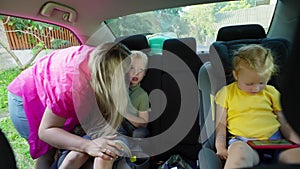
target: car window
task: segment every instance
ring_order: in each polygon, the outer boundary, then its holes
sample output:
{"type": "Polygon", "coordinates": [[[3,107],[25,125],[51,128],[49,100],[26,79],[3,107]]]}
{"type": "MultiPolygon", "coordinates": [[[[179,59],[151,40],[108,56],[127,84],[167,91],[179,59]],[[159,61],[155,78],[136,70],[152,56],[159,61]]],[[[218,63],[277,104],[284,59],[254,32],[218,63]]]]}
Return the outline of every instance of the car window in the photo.
{"type": "Polygon", "coordinates": [[[79,45],[80,43],[75,35],[69,30],[65,28],[51,24],[16,17],[0,15],[0,57],[1,61],[0,70],[2,70],[13,67],[17,66],[21,68],[25,68],[36,60],[35,59],[48,53],[54,50],[79,45]]]}
{"type": "Polygon", "coordinates": [[[277,1],[275,0],[242,0],[240,1],[231,1],[189,6],[177,8],[159,10],[134,14],[111,19],[107,20],[106,22],[116,37],[125,36],[135,34],[145,34],[148,38],[152,38],[154,36],[163,36],[166,38],[172,38],[176,37],[180,38],[185,37],[195,37],[198,45],[198,50],[203,50],[208,49],[208,47],[216,38],[216,34],[218,29],[224,26],[233,25],[250,24],[259,24],[263,26],[266,32],[268,31],[272,18],[275,6],[277,1]]]}

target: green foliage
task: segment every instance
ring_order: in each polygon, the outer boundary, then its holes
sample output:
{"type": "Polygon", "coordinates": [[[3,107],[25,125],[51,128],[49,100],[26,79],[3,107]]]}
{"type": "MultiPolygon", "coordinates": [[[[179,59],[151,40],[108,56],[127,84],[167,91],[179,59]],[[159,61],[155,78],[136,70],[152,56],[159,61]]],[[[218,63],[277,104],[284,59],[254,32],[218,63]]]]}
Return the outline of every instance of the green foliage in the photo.
{"type": "Polygon", "coordinates": [[[17,165],[19,169],[29,169],[34,168],[35,161],[32,159],[29,153],[29,146],[26,140],[19,135],[19,134],[14,127],[10,118],[8,117],[0,119],[0,125],[1,129],[5,135],[11,146],[14,152],[15,157],[17,162],[17,165]]]}
{"type": "MultiPolygon", "coordinates": [[[[34,58],[42,49],[46,49],[50,46],[46,46],[45,43],[41,37],[46,37],[50,34],[46,34],[46,30],[51,30],[55,29],[56,30],[60,30],[60,27],[51,24],[35,21],[29,19],[25,19],[16,17],[11,17],[0,15],[0,20],[1,20],[6,23],[10,26],[14,28],[14,30],[19,37],[23,34],[28,34],[29,38],[27,43],[32,45],[34,46],[32,49],[33,56],[30,60],[29,62],[33,62],[35,58],[34,58]]],[[[57,39],[52,38],[51,40],[51,44],[54,49],[57,49],[63,47],[67,47],[70,43],[71,42],[67,40],[57,39]]],[[[31,64],[32,63],[28,63],[25,65],[19,66],[22,67],[26,67],[26,66],[31,64]]],[[[16,60],[14,57],[13,58],[16,60]]]]}
{"type": "Polygon", "coordinates": [[[112,19],[107,21],[107,23],[115,34],[117,36],[121,36],[135,34],[141,32],[141,31],[146,33],[148,32],[152,32],[152,30],[156,28],[152,25],[151,21],[147,20],[144,20],[142,16],[147,15],[148,15],[147,18],[152,18],[150,14],[149,16],[149,13],[143,13],[145,14],[137,15],[131,15],[120,17],[116,19],[112,19]]]}
{"type": "Polygon", "coordinates": [[[206,5],[199,5],[195,6],[188,10],[186,14],[184,16],[189,23],[191,27],[190,36],[199,38],[198,39],[200,45],[206,42],[206,38],[209,37],[213,37],[215,32],[216,32],[214,28],[215,18],[213,12],[214,7],[213,4],[208,4],[206,5]]]}
{"type": "Polygon", "coordinates": [[[188,32],[188,28],[186,23],[185,20],[180,17],[180,15],[182,12],[182,8],[173,8],[175,9],[170,9],[160,10],[152,12],[148,12],[120,17],[116,19],[107,20],[107,22],[106,22],[115,34],[117,36],[121,36],[134,34],[142,32],[146,34],[150,34],[154,32],[156,33],[159,32],[173,32],[175,33],[180,32],[184,32],[184,33],[188,32]]]}
{"type": "Polygon", "coordinates": [[[45,47],[44,42],[41,41],[35,45],[32,49],[31,51],[33,55],[39,54],[37,53],[41,50],[40,49],[45,47]]]}
{"type": "Polygon", "coordinates": [[[216,3],[214,10],[214,13],[218,13],[222,12],[235,10],[248,8],[253,7],[256,5],[256,1],[258,0],[242,0],[238,1],[233,1],[220,3],[216,3]]]}
{"type": "MultiPolygon", "coordinates": [[[[0,16],[0,20],[5,21],[6,21],[8,25],[14,27],[14,29],[19,36],[27,32],[23,32],[25,31],[31,31],[38,30],[41,36],[48,36],[45,32],[45,30],[51,30],[55,29],[56,30],[60,30],[60,27],[58,26],[42,22],[34,21],[29,19],[25,19],[16,17],[9,17],[1,15],[0,16]]],[[[29,36],[29,43],[37,46],[38,47],[40,46],[41,42],[41,40],[31,34],[29,36]]],[[[54,47],[55,49],[59,47],[57,46],[63,45],[71,43],[70,42],[66,40],[56,40],[56,42],[54,42],[54,47]]],[[[43,42],[41,43],[43,44],[45,43],[43,42]]]]}
{"type": "Polygon", "coordinates": [[[57,49],[63,46],[66,46],[70,44],[70,41],[61,39],[51,39],[51,44],[54,49],[57,49]]]}
{"type": "Polygon", "coordinates": [[[31,157],[29,153],[29,146],[26,140],[19,135],[19,134],[14,127],[9,117],[4,117],[8,115],[7,110],[7,85],[18,75],[23,71],[17,68],[11,68],[13,69],[3,70],[5,71],[0,71],[0,127],[3,132],[8,140],[14,152],[18,167],[18,168],[23,169],[35,168],[34,167],[34,161],[31,157]]]}
{"type": "Polygon", "coordinates": [[[187,20],[180,16],[184,15],[183,9],[181,8],[171,8],[173,9],[169,9],[159,10],[154,12],[156,17],[156,21],[158,21],[161,31],[159,32],[173,32],[177,34],[178,35],[185,35],[190,31],[187,20]]]}
{"type": "MultiPolygon", "coordinates": [[[[15,30],[39,30],[43,36],[44,34],[45,36],[45,29],[55,29],[59,30],[60,29],[59,26],[56,26],[51,24],[35,21],[29,19],[25,19],[17,17],[12,17],[0,16],[0,19],[3,21],[7,21],[8,25],[14,27],[15,30]]],[[[17,32],[20,34],[21,34],[21,32],[17,32]]]]}
{"type": "Polygon", "coordinates": [[[21,70],[17,68],[11,68],[13,69],[3,70],[5,71],[0,71],[0,103],[0,113],[6,110],[7,110],[7,85],[23,70],[21,70]]]}
{"type": "Polygon", "coordinates": [[[108,20],[107,23],[108,25],[117,37],[126,35],[130,35],[140,33],[148,34],[157,33],[173,32],[179,37],[195,37],[198,44],[205,44],[210,42],[210,39],[214,39],[216,31],[216,14],[221,13],[226,11],[230,11],[239,9],[243,9],[252,7],[256,5],[256,0],[241,0],[239,1],[231,1],[220,3],[214,3],[203,5],[196,5],[186,9],[184,8],[178,8],[166,9],[149,12],[142,13],[120,17],[115,19],[108,20]]]}

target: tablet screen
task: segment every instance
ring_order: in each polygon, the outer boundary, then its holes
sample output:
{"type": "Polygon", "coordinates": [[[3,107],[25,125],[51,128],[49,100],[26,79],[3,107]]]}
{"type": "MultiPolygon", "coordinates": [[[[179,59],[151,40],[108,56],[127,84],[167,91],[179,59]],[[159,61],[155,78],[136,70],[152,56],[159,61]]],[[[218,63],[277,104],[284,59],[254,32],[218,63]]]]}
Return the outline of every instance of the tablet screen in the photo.
{"type": "Polygon", "coordinates": [[[256,149],[285,149],[298,147],[298,145],[288,140],[284,139],[279,139],[281,140],[251,140],[247,142],[250,146],[256,149]]]}

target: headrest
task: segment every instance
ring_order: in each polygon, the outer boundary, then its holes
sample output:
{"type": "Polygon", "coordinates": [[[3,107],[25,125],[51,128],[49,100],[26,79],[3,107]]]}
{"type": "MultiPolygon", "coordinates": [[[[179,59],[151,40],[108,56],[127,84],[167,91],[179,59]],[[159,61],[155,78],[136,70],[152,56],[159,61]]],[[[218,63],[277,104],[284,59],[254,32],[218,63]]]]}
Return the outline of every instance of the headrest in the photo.
{"type": "MultiPolygon", "coordinates": [[[[195,38],[191,37],[187,37],[189,38],[182,38],[166,39],[163,44],[163,58],[162,58],[164,61],[165,57],[164,56],[169,54],[174,55],[178,57],[185,62],[188,66],[193,72],[198,72],[202,64],[202,63],[199,57],[197,56],[196,51],[196,42],[195,38]]],[[[177,70],[179,70],[182,68],[177,67],[173,67],[177,70]]],[[[170,65],[170,61],[168,60],[167,61],[170,65]]]]}
{"type": "Polygon", "coordinates": [[[218,32],[216,41],[228,41],[242,39],[253,39],[266,38],[266,34],[264,29],[261,25],[257,24],[249,24],[245,25],[240,25],[228,26],[220,28],[218,32]]]}
{"type": "Polygon", "coordinates": [[[196,52],[196,42],[195,38],[190,37],[188,38],[178,38],[166,39],[163,44],[163,50],[171,52],[175,54],[184,53],[186,50],[187,49],[191,51],[196,52]]]}
{"type": "Polygon", "coordinates": [[[142,51],[147,52],[149,50],[149,46],[148,41],[145,35],[141,34],[135,34],[137,35],[124,36],[116,38],[115,42],[120,42],[127,46],[129,50],[144,50],[142,51]]]}

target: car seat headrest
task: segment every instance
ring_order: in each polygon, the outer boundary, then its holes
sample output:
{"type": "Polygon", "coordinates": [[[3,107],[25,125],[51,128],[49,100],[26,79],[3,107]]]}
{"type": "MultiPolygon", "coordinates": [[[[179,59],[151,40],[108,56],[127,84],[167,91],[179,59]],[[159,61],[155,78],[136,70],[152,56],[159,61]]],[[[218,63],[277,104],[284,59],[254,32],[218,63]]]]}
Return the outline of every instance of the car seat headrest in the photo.
{"type": "MultiPolygon", "coordinates": [[[[196,42],[195,38],[191,37],[186,37],[188,38],[182,38],[166,39],[163,44],[163,59],[165,59],[164,55],[170,55],[170,54],[179,58],[183,61],[185,62],[185,63],[195,74],[196,75],[200,68],[202,64],[201,60],[200,59],[197,55],[196,50],[196,42]]],[[[180,70],[184,69],[179,67],[174,67],[177,71],[180,70]]],[[[169,63],[171,62],[167,60],[168,64],[169,63]]]]}
{"type": "Polygon", "coordinates": [[[244,25],[240,25],[228,26],[220,28],[218,32],[216,41],[228,41],[242,39],[253,39],[266,38],[266,34],[264,29],[261,25],[257,24],[248,24],[244,25]]]}
{"type": "Polygon", "coordinates": [[[166,39],[163,44],[163,50],[164,50],[175,53],[176,54],[185,51],[182,51],[182,48],[190,49],[191,51],[196,52],[196,42],[195,38],[189,37],[191,38],[182,38],[166,39]]]}
{"type": "Polygon", "coordinates": [[[142,34],[135,34],[137,35],[124,36],[116,38],[115,42],[120,42],[127,46],[129,50],[141,50],[145,52],[148,52],[149,50],[149,46],[148,41],[146,36],[142,34]]]}

